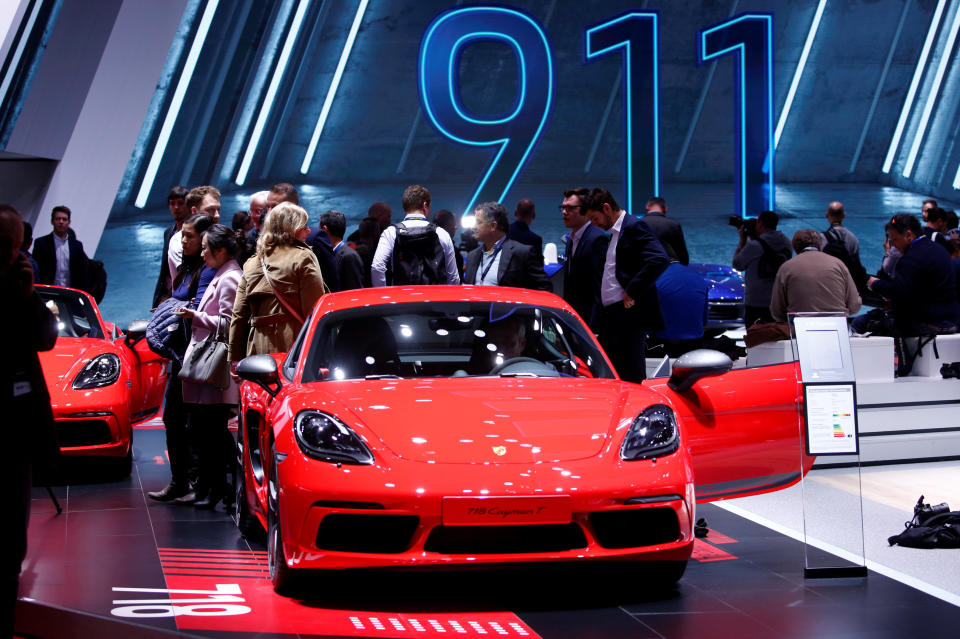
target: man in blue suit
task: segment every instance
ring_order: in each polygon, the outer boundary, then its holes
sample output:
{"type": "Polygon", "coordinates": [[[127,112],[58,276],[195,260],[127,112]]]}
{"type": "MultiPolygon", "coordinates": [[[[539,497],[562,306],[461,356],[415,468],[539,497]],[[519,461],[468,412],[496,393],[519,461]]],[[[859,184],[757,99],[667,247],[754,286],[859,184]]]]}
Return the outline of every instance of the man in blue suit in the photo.
{"type": "Polygon", "coordinates": [[[626,381],[641,382],[646,376],[645,355],[645,333],[664,329],[664,323],[655,282],[669,265],[669,258],[656,236],[644,222],[621,209],[608,190],[595,187],[587,198],[587,213],[594,225],[610,232],[611,239],[606,253],[600,288],[602,306],[597,327],[599,340],[621,377],[626,381]]]}
{"type": "Polygon", "coordinates": [[[574,188],[564,192],[564,199],[560,207],[564,224],[570,231],[565,248],[564,281],[563,297],[588,324],[591,328],[595,328],[602,305],[600,301],[600,285],[609,239],[605,232],[590,222],[584,206],[590,191],[585,188],[574,188]]]}

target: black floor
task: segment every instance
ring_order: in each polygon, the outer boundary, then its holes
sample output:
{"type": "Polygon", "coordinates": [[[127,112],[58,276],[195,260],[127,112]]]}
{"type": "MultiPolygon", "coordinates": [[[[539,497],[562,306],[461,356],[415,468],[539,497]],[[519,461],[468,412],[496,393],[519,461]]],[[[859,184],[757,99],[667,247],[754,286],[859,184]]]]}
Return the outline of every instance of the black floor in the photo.
{"type": "Polygon", "coordinates": [[[241,538],[223,509],[213,513],[147,500],[144,493],[164,486],[168,478],[162,430],[137,429],[135,439],[136,470],[123,481],[97,475],[95,464],[75,464],[66,470],[66,483],[53,489],[65,512],[58,516],[44,488],[35,489],[29,551],[21,579],[21,596],[35,602],[22,630],[37,637],[75,636],[81,626],[100,636],[147,636],[148,628],[197,636],[522,637],[564,638],[783,637],[809,638],[960,637],[960,609],[873,572],[865,579],[803,580],[803,549],[798,542],[707,504],[698,510],[712,529],[705,543],[701,541],[682,581],[674,588],[661,588],[641,566],[606,568],[555,566],[496,571],[427,573],[372,572],[316,575],[299,600],[275,596],[266,575],[264,544],[241,538]],[[86,614],[43,612],[37,603],[86,614]],[[197,591],[176,593],[177,605],[172,607],[168,590],[197,591]],[[117,626],[117,622],[139,624],[140,630],[117,626]]]}

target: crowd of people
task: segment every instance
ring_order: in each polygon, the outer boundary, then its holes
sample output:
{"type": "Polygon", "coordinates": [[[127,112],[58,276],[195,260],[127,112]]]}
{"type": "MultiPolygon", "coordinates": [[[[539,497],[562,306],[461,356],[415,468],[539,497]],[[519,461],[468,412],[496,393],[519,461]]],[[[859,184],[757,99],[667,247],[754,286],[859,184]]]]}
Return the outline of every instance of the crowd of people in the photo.
{"type": "MultiPolygon", "coordinates": [[[[562,280],[560,293],[595,333],[622,378],[638,382],[646,376],[645,356],[654,347],[673,357],[702,345],[708,314],[708,284],[689,264],[690,258],[681,224],[669,216],[666,200],[651,197],[640,216],[624,211],[607,189],[570,188],[561,194],[559,209],[565,228],[562,279],[546,276],[542,239],[532,228],[537,214],[533,200],[520,199],[511,220],[503,203],[487,201],[474,207],[475,226],[456,243],[457,218],[450,210],[433,211],[430,190],[413,184],[401,194],[403,217],[394,223],[389,204],[374,202],[356,231],[346,238],[346,216],[339,210],[326,210],[312,228],[295,187],[284,182],[251,195],[248,210],[235,213],[229,227],[220,223],[221,193],[214,186],[172,187],[167,198],[173,221],[163,234],[163,249],[153,299],[156,322],[182,328],[183,340],[167,344],[171,361],[163,413],[172,480],[165,488],[149,493],[150,498],[211,509],[234,498],[228,479],[233,453],[227,423],[239,400],[235,375],[224,386],[190,378],[182,369],[195,350],[211,339],[223,341],[233,369],[244,356],[287,351],[318,299],[328,292],[391,285],[427,284],[507,286],[549,291],[562,280]]],[[[778,230],[779,216],[768,210],[749,220],[731,219],[740,235],[731,263],[744,276],[744,318],[749,331],[768,325],[785,326],[791,313],[833,311],[855,316],[863,301],[886,308],[853,319],[854,331],[906,335],[954,332],[960,323],[958,278],[960,251],[956,215],[928,199],[921,209],[925,226],[912,214],[895,215],[886,226],[885,257],[872,277],[861,264],[859,241],[843,223],[846,215],[842,202],[833,202],[826,208],[827,228],[798,230],[791,240],[778,230]]],[[[70,229],[71,209],[60,205],[51,211],[52,233],[20,247],[36,281],[90,290],[90,260],[70,229]]]]}

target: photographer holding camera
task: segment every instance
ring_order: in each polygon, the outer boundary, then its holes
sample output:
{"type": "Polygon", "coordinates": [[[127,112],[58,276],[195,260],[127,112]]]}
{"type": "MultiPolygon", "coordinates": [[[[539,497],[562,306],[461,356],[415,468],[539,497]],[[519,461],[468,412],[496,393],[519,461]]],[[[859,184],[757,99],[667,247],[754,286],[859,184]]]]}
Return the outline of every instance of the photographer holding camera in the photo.
{"type": "Polygon", "coordinates": [[[783,263],[790,259],[792,254],[790,240],[782,233],[776,230],[779,218],[773,211],[762,211],[758,217],[745,220],[735,216],[730,219],[730,225],[737,227],[740,239],[732,261],[732,267],[744,273],[745,301],[744,321],[747,328],[758,321],[766,323],[773,322],[769,307],[771,300],[776,272],[783,263]]]}

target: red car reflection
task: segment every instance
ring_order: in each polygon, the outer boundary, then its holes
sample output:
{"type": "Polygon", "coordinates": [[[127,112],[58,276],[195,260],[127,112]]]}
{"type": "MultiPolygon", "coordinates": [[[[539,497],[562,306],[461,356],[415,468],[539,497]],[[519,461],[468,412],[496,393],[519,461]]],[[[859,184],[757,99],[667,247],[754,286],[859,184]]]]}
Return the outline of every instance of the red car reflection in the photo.
{"type": "Polygon", "coordinates": [[[149,350],[145,341],[128,340],[115,325],[103,321],[93,297],[82,291],[52,286],[36,286],[37,293],[57,317],[59,333],[54,349],[38,354],[51,398],[61,452],[66,455],[107,457],[125,475],[130,473],[132,459],[132,424],[151,418],[159,411],[166,382],[165,360],[149,350]]]}
{"type": "Polygon", "coordinates": [[[665,579],[679,579],[692,552],[696,502],[776,490],[800,479],[801,440],[798,426],[796,373],[793,365],[731,371],[729,358],[713,351],[700,351],[676,365],[674,377],[635,384],[619,380],[591,332],[565,302],[552,294],[505,288],[433,286],[358,290],[323,296],[289,354],[246,358],[238,367],[243,383],[239,441],[238,522],[243,530],[260,524],[267,529],[271,578],[281,592],[304,568],[415,567],[543,561],[641,561],[665,579]]]}

